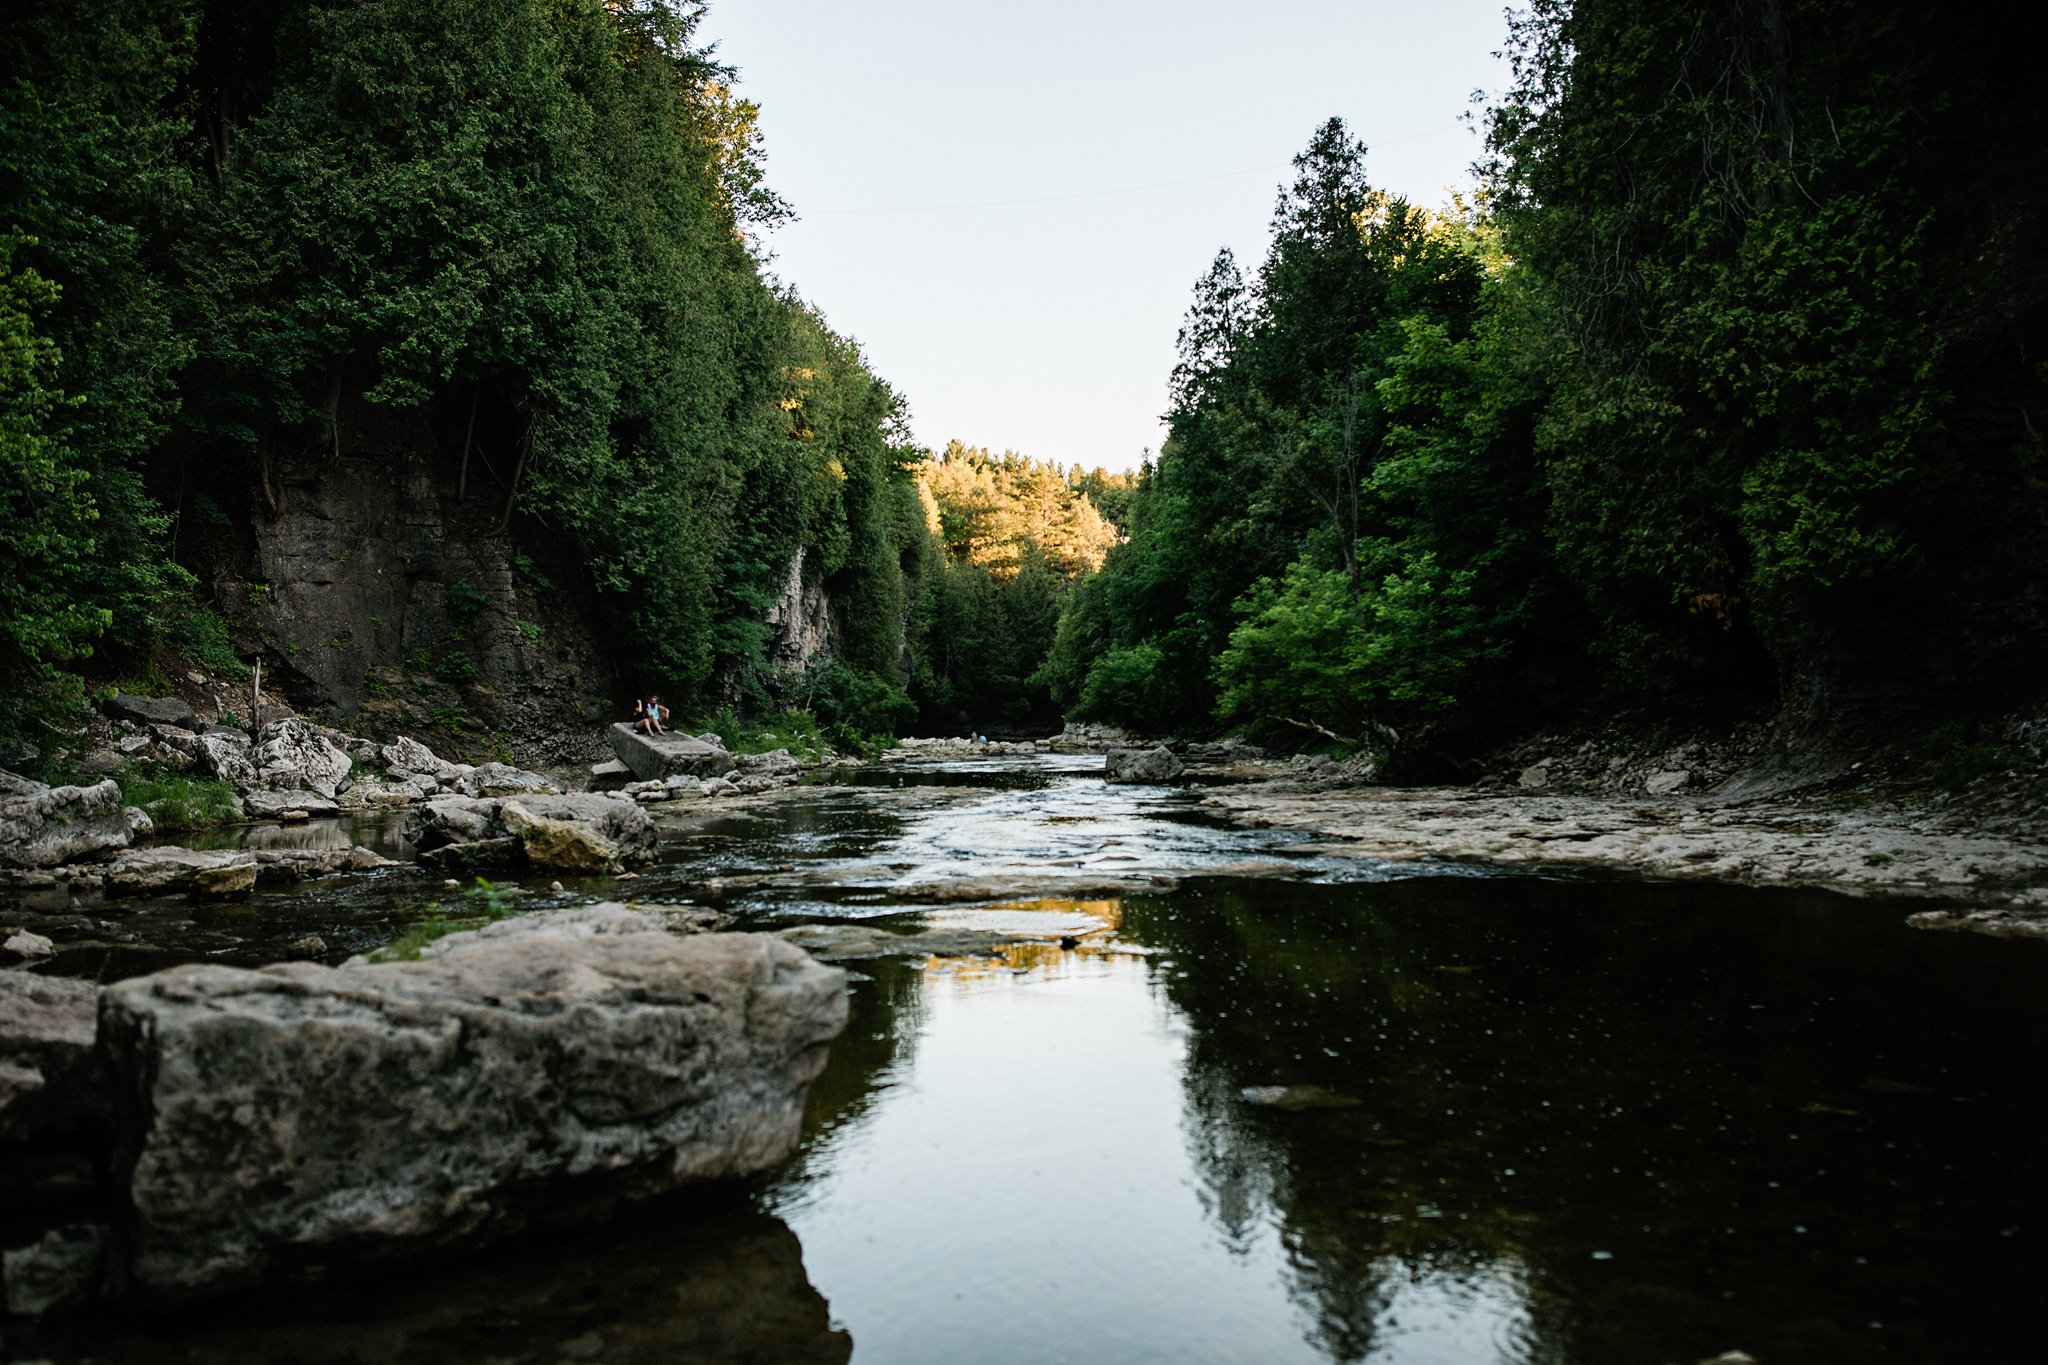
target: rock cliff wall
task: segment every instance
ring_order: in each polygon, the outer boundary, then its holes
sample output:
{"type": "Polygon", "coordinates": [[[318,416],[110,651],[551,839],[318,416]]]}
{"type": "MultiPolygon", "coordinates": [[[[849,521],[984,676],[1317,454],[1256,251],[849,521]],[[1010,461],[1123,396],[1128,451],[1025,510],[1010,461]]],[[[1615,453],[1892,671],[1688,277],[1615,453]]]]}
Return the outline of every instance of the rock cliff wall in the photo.
{"type": "Polygon", "coordinates": [[[474,453],[467,478],[426,412],[363,407],[341,424],[333,449],[280,463],[273,475],[274,516],[257,489],[250,497],[253,546],[244,581],[225,584],[222,596],[240,596],[238,615],[262,641],[272,682],[299,706],[364,731],[435,729],[439,749],[460,753],[467,744],[508,748],[524,761],[587,759],[615,705],[616,667],[599,641],[597,603],[575,558],[563,546],[525,545],[502,522],[510,466],[501,448],[494,467],[486,450],[474,453]]]}

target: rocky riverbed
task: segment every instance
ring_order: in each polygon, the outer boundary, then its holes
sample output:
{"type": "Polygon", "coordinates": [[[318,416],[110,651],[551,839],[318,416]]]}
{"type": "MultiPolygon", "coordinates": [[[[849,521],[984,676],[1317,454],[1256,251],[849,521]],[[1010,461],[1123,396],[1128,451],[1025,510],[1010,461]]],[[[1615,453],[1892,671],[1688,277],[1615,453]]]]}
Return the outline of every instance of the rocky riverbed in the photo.
{"type": "Polygon", "coordinates": [[[2029,936],[2048,936],[2048,841],[1956,830],[1925,808],[1887,804],[1838,805],[1824,799],[1773,798],[1719,801],[1680,797],[1603,797],[1476,789],[1329,786],[1278,775],[1267,780],[1207,789],[1203,798],[1208,807],[1241,824],[1313,834],[1321,841],[1295,851],[1399,863],[1435,860],[1543,870],[1605,872],[1761,886],[1812,887],[1859,895],[1939,898],[1963,904],[1914,912],[1916,926],[2029,936]]]}

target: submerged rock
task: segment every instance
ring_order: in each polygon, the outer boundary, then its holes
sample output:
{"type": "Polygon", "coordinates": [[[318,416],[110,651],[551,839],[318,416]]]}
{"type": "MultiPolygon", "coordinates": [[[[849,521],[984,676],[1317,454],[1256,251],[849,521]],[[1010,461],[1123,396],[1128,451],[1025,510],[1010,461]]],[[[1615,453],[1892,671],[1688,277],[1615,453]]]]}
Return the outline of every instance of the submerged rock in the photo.
{"type": "Polygon", "coordinates": [[[735,768],[735,761],[715,735],[696,737],[680,735],[642,735],[623,722],[610,727],[608,738],[615,755],[641,780],[654,780],[679,775],[708,778],[722,776],[735,768]]]}
{"type": "Polygon", "coordinates": [[[846,961],[900,956],[977,957],[994,955],[999,948],[1020,941],[1017,935],[965,928],[930,928],[899,932],[861,924],[805,924],[782,930],[778,936],[824,961],[846,961]]]}
{"type": "Polygon", "coordinates": [[[1156,746],[1150,749],[1110,748],[1105,757],[1104,780],[1111,783],[1138,783],[1159,784],[1171,782],[1182,775],[1185,769],[1180,759],[1164,746],[1156,746]]]}
{"type": "Polygon", "coordinates": [[[127,1175],[133,1217],[129,1272],[140,1294],[157,1302],[184,1300],[278,1277],[309,1280],[347,1264],[415,1257],[496,1238],[540,1220],[596,1219],[614,1205],[699,1181],[749,1176],[784,1159],[799,1139],[804,1094],[847,1016],[843,976],[772,935],[677,935],[620,906],[604,906],[516,918],[429,945],[418,962],[329,968],[300,962],[253,971],[210,965],[181,967],[104,990],[100,1045],[118,1073],[140,1144],[127,1175]]]}
{"type": "Polygon", "coordinates": [[[1293,1112],[1353,1108],[1362,1104],[1361,1100],[1329,1090],[1318,1085],[1298,1085],[1273,1085],[1245,1087],[1240,1092],[1240,1099],[1247,1104],[1293,1112]]]}
{"type": "Polygon", "coordinates": [[[148,816],[137,808],[124,805],[120,787],[111,778],[90,786],[47,786],[9,775],[12,780],[0,792],[0,866],[43,868],[95,858],[129,846],[138,837],[150,834],[153,828],[148,816]]]}

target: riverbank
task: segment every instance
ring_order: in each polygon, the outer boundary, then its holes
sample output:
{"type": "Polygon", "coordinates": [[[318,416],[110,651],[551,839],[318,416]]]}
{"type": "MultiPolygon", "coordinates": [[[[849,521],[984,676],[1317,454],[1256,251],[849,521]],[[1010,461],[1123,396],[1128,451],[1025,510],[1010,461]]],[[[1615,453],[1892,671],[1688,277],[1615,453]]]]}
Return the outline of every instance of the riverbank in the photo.
{"type": "Polygon", "coordinates": [[[2048,837],[2018,822],[1993,831],[1924,800],[1861,791],[1751,798],[1593,795],[1490,788],[1336,786],[1290,774],[1202,790],[1203,803],[1234,823],[1320,835],[1317,854],[1394,862],[1463,861],[1529,869],[1612,872],[1667,879],[1818,888],[1855,895],[1941,898],[1959,905],[1920,911],[1909,918],[1916,927],[1966,930],[2004,936],[2048,937],[2048,837]]]}

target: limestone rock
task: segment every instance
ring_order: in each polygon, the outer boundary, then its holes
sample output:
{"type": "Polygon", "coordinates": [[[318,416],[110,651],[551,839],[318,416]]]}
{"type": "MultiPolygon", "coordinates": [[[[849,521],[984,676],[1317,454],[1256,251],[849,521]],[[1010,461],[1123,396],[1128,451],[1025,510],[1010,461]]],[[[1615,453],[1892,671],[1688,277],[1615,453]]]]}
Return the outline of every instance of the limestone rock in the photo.
{"type": "Polygon", "coordinates": [[[200,890],[213,895],[244,894],[255,885],[256,867],[254,855],[237,850],[200,851],[176,846],[162,846],[132,851],[119,857],[107,870],[104,890],[112,896],[158,894],[200,890]],[[215,892],[204,889],[213,885],[226,888],[215,892]]]}
{"type": "Polygon", "coordinates": [[[450,797],[426,803],[410,816],[409,836],[412,842],[424,849],[504,837],[497,818],[501,803],[495,800],[460,797],[450,797]]]}
{"type": "Polygon", "coordinates": [[[187,729],[196,729],[198,723],[196,714],[190,705],[176,697],[154,698],[140,697],[125,693],[118,693],[103,703],[103,708],[112,715],[144,724],[176,726],[187,729]]]}
{"type": "Polygon", "coordinates": [[[107,1243],[107,1231],[97,1224],[75,1224],[51,1230],[36,1244],[6,1252],[0,1263],[0,1274],[4,1274],[6,1310],[14,1315],[33,1316],[56,1310],[81,1306],[97,1296],[104,1271],[107,1243]]]}
{"type": "Polygon", "coordinates": [[[417,1257],[515,1232],[536,1218],[599,1217],[618,1201],[770,1169],[796,1146],[805,1091],[846,1019],[844,977],[771,935],[670,935],[655,920],[613,905],[518,917],[430,945],[418,962],[333,968],[298,962],[251,971],[208,963],[120,983],[103,991],[101,1042],[138,1114],[152,1115],[129,1173],[133,1280],[144,1297],[168,1303],[277,1277],[314,1278],[338,1265],[417,1257]]]}
{"type": "Polygon", "coordinates": [[[650,736],[637,733],[628,725],[621,723],[610,726],[608,737],[614,753],[642,780],[655,780],[674,775],[718,777],[733,770],[736,761],[717,740],[718,736],[696,737],[677,735],[650,736]]]}
{"type": "Polygon", "coordinates": [[[287,883],[341,872],[370,870],[397,865],[367,847],[350,845],[336,848],[267,848],[254,850],[256,876],[260,883],[287,883]]]}
{"type": "Polygon", "coordinates": [[[14,929],[1,945],[0,949],[24,959],[35,959],[53,956],[55,952],[54,942],[45,936],[23,929],[14,929]]]}
{"type": "Polygon", "coordinates": [[[193,758],[199,769],[207,775],[233,785],[240,791],[247,791],[257,786],[259,780],[257,770],[251,756],[252,745],[245,736],[208,732],[195,737],[193,758]]]}
{"type": "Polygon", "coordinates": [[[418,860],[421,865],[444,876],[466,877],[522,866],[525,859],[524,845],[518,837],[504,836],[448,844],[420,853],[418,860]]]}
{"type": "Polygon", "coordinates": [[[1106,753],[1104,775],[1106,781],[1112,783],[1168,783],[1180,777],[1185,770],[1180,760],[1168,749],[1162,745],[1150,749],[1112,748],[1106,753]]]}
{"type": "Polygon", "coordinates": [[[443,871],[462,872],[488,866],[502,866],[515,851],[539,867],[578,872],[615,872],[654,856],[657,838],[650,818],[632,798],[611,792],[528,796],[515,799],[445,798],[419,807],[410,829],[413,842],[424,850],[422,860],[443,871]],[[464,853],[452,850],[475,845],[464,853]]]}
{"type": "Polygon", "coordinates": [[[550,870],[599,874],[623,872],[624,864],[618,847],[594,824],[536,815],[516,800],[506,800],[499,815],[508,833],[519,840],[526,858],[533,866],[550,870]]]}
{"type": "Polygon", "coordinates": [[[441,758],[423,743],[410,737],[403,736],[379,749],[379,756],[395,778],[425,777],[437,784],[453,780],[460,775],[461,766],[441,758]]]}
{"type": "Polygon", "coordinates": [[[589,788],[593,791],[617,791],[635,778],[632,769],[620,760],[614,759],[591,766],[589,788]]]}
{"type": "Polygon", "coordinates": [[[332,801],[346,783],[353,763],[347,754],[308,723],[295,717],[271,722],[260,731],[253,758],[261,787],[272,790],[308,789],[332,801]]]}
{"type": "Polygon", "coordinates": [[[501,763],[493,762],[480,765],[459,780],[459,787],[468,795],[478,797],[498,797],[534,794],[560,794],[560,788],[544,776],[501,763]]]}
{"type": "Polygon", "coordinates": [[[1518,786],[1530,789],[1540,789],[1548,785],[1550,774],[1549,767],[1538,765],[1525,768],[1518,777],[1518,786]]]}
{"type": "Polygon", "coordinates": [[[247,897],[254,889],[258,879],[258,867],[253,858],[247,861],[237,861],[199,870],[193,875],[192,888],[195,894],[216,899],[247,897]]]}
{"type": "Polygon", "coordinates": [[[309,791],[276,790],[249,790],[243,794],[244,812],[252,819],[283,819],[288,811],[302,811],[305,818],[327,818],[339,815],[339,806],[333,799],[309,791]]]}
{"type": "Polygon", "coordinates": [[[0,866],[40,868],[91,859],[129,846],[134,839],[152,832],[151,821],[141,810],[123,805],[119,784],[107,779],[89,787],[68,786],[50,787],[21,781],[33,789],[20,794],[0,795],[0,866]]]}
{"type": "Polygon", "coordinates": [[[15,1141],[48,1131],[68,1132],[98,1126],[105,1122],[111,1098],[95,1052],[98,989],[90,982],[14,971],[0,974],[0,1141],[15,1141]]]}
{"type": "Polygon", "coordinates": [[[1683,770],[1657,771],[1649,775],[1645,782],[1645,791],[1651,795],[1666,795],[1677,791],[1687,786],[1691,780],[1691,772],[1683,770]]]}
{"type": "Polygon", "coordinates": [[[766,753],[743,755],[737,759],[737,765],[742,772],[749,775],[774,776],[793,776],[801,772],[803,765],[785,748],[780,748],[766,753]]]}

